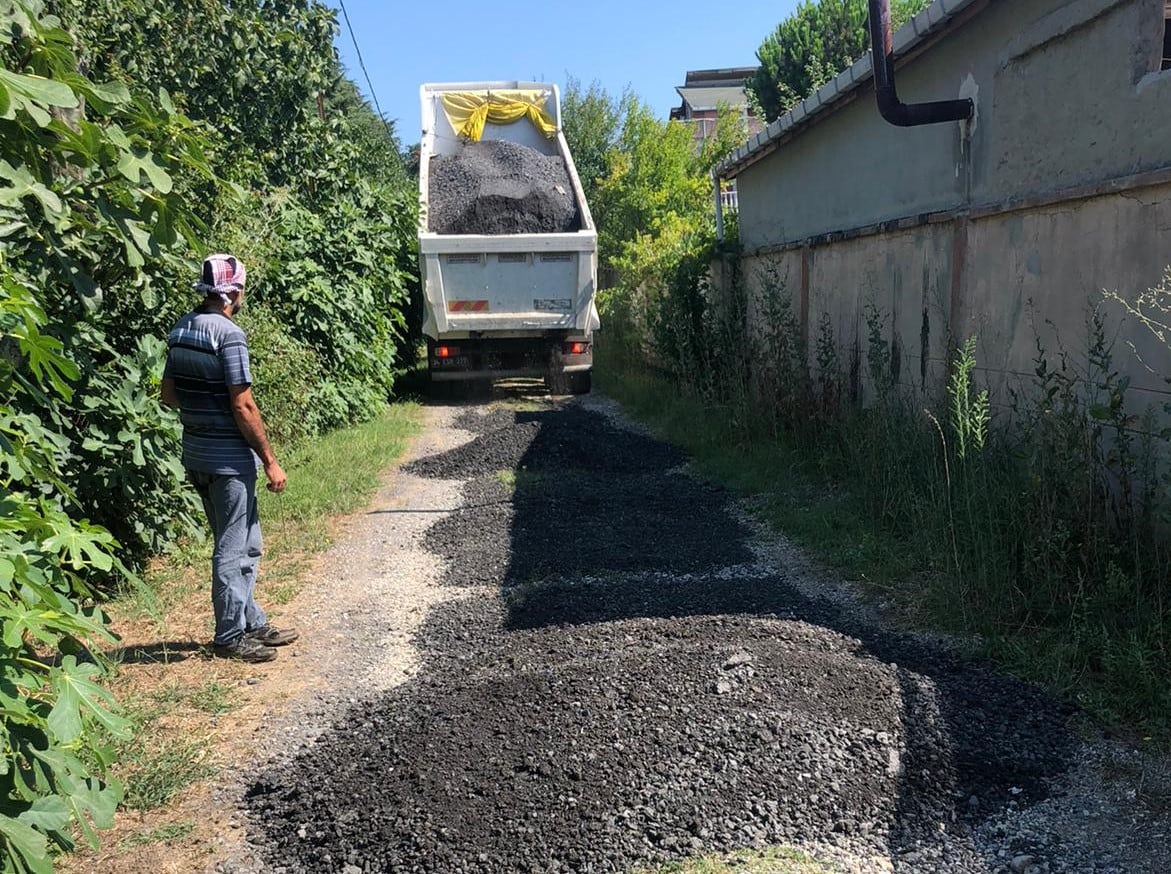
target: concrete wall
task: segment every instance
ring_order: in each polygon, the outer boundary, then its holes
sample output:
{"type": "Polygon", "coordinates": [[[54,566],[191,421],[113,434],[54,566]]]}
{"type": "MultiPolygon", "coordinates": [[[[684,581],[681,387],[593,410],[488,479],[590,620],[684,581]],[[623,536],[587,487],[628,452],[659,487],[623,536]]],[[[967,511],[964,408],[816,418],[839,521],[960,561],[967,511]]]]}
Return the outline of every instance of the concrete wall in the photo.
{"type": "Polygon", "coordinates": [[[838,110],[798,131],[793,139],[739,175],[741,241],[751,249],[916,214],[1038,194],[1171,165],[1171,71],[1158,73],[1164,20],[1162,0],[990,0],[980,12],[898,67],[898,87],[903,101],[973,96],[978,109],[968,149],[958,124],[896,129],[878,117],[870,85],[863,86],[838,110]]]}
{"type": "MultiPolygon", "coordinates": [[[[941,386],[946,375],[949,344],[974,334],[979,337],[978,359],[1002,401],[1006,385],[1032,374],[1037,337],[1054,354],[1059,342],[1073,352],[1084,349],[1086,306],[1101,302],[1103,288],[1131,296],[1157,283],[1171,257],[1171,86],[1171,71],[1157,73],[1163,33],[1163,0],[991,0],[970,18],[902,64],[897,73],[901,99],[908,102],[973,94],[979,112],[967,143],[958,124],[901,130],[879,119],[869,85],[840,109],[806,127],[737,176],[746,276],[755,277],[770,263],[783,278],[779,293],[791,295],[812,338],[826,313],[843,356],[860,355],[865,375],[868,300],[882,313],[896,354],[899,383],[914,390],[941,386]],[[872,226],[903,219],[896,231],[872,226]]],[[[1104,305],[1111,331],[1116,333],[1116,364],[1131,376],[1138,404],[1171,401],[1163,374],[1171,374],[1171,353],[1145,330],[1124,320],[1120,306],[1104,305]]],[[[768,282],[756,281],[757,307],[768,282]]]]}
{"type": "Polygon", "coordinates": [[[761,324],[768,294],[786,294],[803,320],[813,356],[820,325],[828,319],[844,370],[848,372],[852,354],[861,358],[861,381],[866,382],[867,303],[873,303],[885,323],[884,336],[896,351],[897,382],[910,391],[933,392],[945,383],[950,348],[969,336],[978,337],[977,355],[983,379],[999,402],[1007,402],[1007,389],[1029,382],[1039,339],[1054,363],[1062,346],[1076,363],[1085,357],[1087,312],[1100,305],[1115,347],[1115,366],[1132,379],[1132,400],[1138,409],[1171,402],[1171,350],[1101,293],[1113,289],[1129,298],[1156,283],[1171,260],[1171,183],[1141,189],[1127,196],[1107,195],[1077,201],[858,237],[850,240],[747,256],[743,263],[752,293],[749,324],[761,324]]]}

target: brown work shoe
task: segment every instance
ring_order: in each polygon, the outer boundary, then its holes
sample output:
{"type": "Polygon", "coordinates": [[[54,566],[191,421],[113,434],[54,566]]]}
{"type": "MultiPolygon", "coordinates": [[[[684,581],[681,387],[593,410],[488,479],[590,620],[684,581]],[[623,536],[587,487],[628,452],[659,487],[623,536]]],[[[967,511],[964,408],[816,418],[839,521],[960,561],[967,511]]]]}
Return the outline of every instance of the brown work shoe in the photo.
{"type": "Polygon", "coordinates": [[[295,630],[289,629],[279,629],[269,624],[245,633],[245,637],[267,647],[284,646],[298,639],[300,634],[295,630]]]}
{"type": "Polygon", "coordinates": [[[229,643],[213,645],[213,653],[214,657],[238,660],[251,663],[267,662],[276,658],[277,654],[275,650],[244,635],[229,643]]]}

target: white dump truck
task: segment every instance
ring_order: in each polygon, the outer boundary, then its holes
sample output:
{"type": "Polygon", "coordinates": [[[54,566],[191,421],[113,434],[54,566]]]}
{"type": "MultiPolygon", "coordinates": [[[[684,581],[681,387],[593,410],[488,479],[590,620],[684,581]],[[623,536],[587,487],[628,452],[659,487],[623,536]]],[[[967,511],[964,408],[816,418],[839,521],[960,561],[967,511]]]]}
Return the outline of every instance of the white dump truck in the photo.
{"type": "Polygon", "coordinates": [[[580,394],[590,391],[593,356],[593,332],[600,326],[596,306],[597,234],[561,125],[559,91],[555,84],[517,81],[425,84],[420,88],[422,131],[419,172],[421,203],[419,240],[429,372],[434,385],[525,376],[543,376],[551,391],[580,394]],[[563,160],[577,214],[570,231],[534,233],[467,233],[435,231],[439,193],[431,191],[439,176],[434,161],[460,157],[471,144],[496,140],[517,144],[563,160]]]}

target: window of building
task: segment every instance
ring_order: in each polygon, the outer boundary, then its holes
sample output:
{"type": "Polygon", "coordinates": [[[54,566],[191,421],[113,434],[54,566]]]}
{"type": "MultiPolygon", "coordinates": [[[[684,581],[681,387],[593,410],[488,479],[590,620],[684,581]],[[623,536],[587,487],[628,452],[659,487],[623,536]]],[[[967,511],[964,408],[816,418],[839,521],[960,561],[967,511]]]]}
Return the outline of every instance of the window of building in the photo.
{"type": "Polygon", "coordinates": [[[1164,0],[1164,15],[1163,42],[1161,70],[1166,70],[1171,69],[1171,0],[1164,0]]]}

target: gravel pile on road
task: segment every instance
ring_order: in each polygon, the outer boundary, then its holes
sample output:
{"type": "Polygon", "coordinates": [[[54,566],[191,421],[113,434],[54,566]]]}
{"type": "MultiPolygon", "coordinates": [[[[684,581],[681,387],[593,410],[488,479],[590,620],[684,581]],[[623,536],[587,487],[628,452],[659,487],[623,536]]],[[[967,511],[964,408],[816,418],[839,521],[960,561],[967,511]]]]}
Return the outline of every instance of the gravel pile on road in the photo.
{"type": "Polygon", "coordinates": [[[416,475],[441,479],[464,479],[481,474],[503,471],[521,472],[555,472],[583,470],[616,474],[661,472],[681,468],[687,457],[677,449],[639,433],[615,427],[598,415],[572,406],[519,412],[495,410],[487,414],[468,413],[458,418],[454,426],[478,434],[476,440],[452,450],[414,462],[403,469],[416,475]]]}
{"type": "MultiPolygon", "coordinates": [[[[425,536],[432,549],[467,543],[449,554],[469,575],[477,553],[488,556],[489,580],[509,586],[435,607],[417,637],[424,668],[411,683],[354,707],[296,760],[259,777],[249,792],[254,840],[283,874],[310,872],[625,872],[637,865],[741,847],[784,843],[873,860],[899,872],[987,872],[991,869],[972,833],[1004,810],[1040,800],[1071,754],[1066,711],[1026,684],[997,676],[929,642],[868,627],[833,603],[801,595],[778,570],[748,564],[748,533],[732,516],[727,495],[710,486],[676,484],[678,454],[572,406],[565,409],[481,418],[473,443],[414,465],[434,476],[468,476],[463,510],[443,519],[425,536]],[[557,527],[562,512],[591,513],[591,501],[599,510],[576,542],[557,527]],[[474,507],[509,497],[502,469],[515,473],[515,493],[497,519],[474,507]]],[[[1035,870],[1108,871],[1106,867],[1053,867],[1041,856],[1035,870]]]]}
{"type": "Polygon", "coordinates": [[[493,414],[459,420],[458,425],[479,434],[476,440],[453,451],[414,463],[410,472],[443,479],[474,476],[465,487],[461,511],[433,525],[425,537],[425,546],[448,563],[443,582],[458,586],[509,586],[557,577],[638,570],[652,566],[667,572],[681,573],[750,562],[753,554],[744,546],[747,530],[730,517],[690,511],[726,501],[724,493],[681,472],[684,456],[675,449],[645,436],[610,426],[603,418],[576,408],[560,410],[493,414]]]}
{"type": "Polygon", "coordinates": [[[429,170],[428,213],[430,231],[442,234],[521,234],[566,232],[578,230],[578,213],[572,185],[564,160],[558,156],[548,156],[523,145],[497,140],[467,142],[457,155],[432,157],[429,170]]]}

